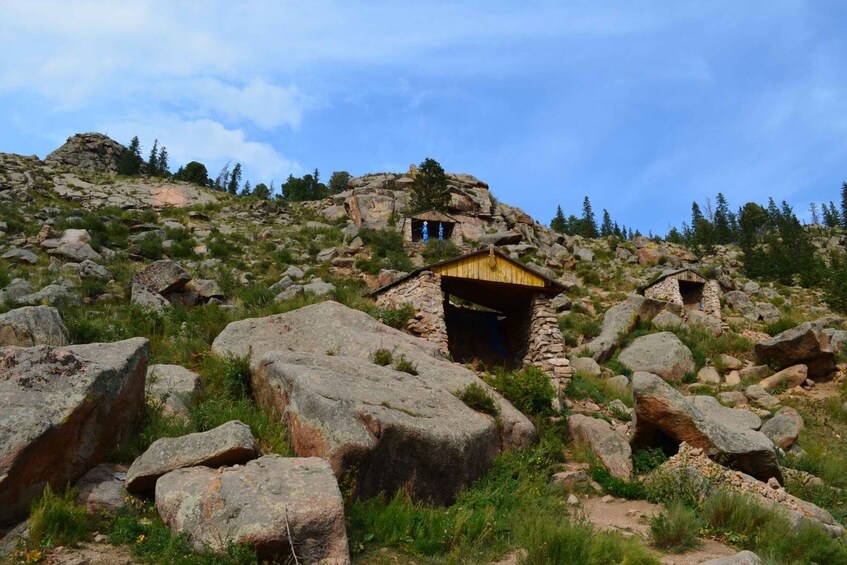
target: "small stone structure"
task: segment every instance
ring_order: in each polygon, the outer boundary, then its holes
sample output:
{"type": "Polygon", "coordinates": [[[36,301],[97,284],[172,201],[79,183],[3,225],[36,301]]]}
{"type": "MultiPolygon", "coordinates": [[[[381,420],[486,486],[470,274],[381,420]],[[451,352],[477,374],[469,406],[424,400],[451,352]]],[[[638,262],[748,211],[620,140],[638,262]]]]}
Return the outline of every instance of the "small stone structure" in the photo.
{"type": "Polygon", "coordinates": [[[428,240],[434,240],[439,239],[439,226],[442,230],[442,239],[451,241],[459,247],[463,244],[463,234],[461,222],[455,218],[446,214],[432,210],[406,217],[403,222],[402,231],[404,242],[409,243],[417,243],[423,241],[422,229],[425,222],[428,228],[428,240]]]}
{"type": "MultiPolygon", "coordinates": [[[[413,305],[415,316],[405,327],[412,333],[437,344],[444,354],[451,353],[451,338],[460,343],[470,334],[455,336],[460,329],[449,329],[450,320],[467,318],[469,314],[488,316],[489,320],[494,319],[507,334],[504,345],[510,355],[504,361],[524,365],[533,364],[545,370],[556,384],[566,386],[571,372],[551,298],[564,289],[559,284],[512,260],[495,249],[491,248],[422,268],[375,291],[374,296],[378,305],[385,308],[398,308],[405,304],[413,305]],[[464,305],[450,304],[450,295],[481,306],[484,310],[473,310],[464,305]]],[[[485,342],[484,329],[478,328],[478,337],[485,342]]]]}
{"type": "Polygon", "coordinates": [[[720,321],[721,317],[720,298],[720,288],[716,280],[709,280],[690,269],[682,269],[675,271],[667,271],[654,281],[641,289],[643,295],[647,298],[669,302],[680,305],[686,310],[698,310],[720,321]]]}

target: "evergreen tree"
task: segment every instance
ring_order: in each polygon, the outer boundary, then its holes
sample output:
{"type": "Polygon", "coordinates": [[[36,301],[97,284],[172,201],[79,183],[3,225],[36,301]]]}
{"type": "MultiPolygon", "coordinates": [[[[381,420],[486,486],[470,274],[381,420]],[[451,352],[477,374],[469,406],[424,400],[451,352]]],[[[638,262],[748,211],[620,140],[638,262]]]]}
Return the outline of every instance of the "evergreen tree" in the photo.
{"type": "Polygon", "coordinates": [[[259,183],[253,188],[252,195],[255,197],[265,200],[269,199],[271,195],[271,192],[268,186],[263,183],[259,183]]]}
{"type": "Polygon", "coordinates": [[[242,173],[241,169],[241,165],[238,161],[233,168],[228,180],[227,187],[227,192],[234,195],[237,194],[239,186],[241,181],[242,173]]]}
{"type": "Polygon", "coordinates": [[[336,194],[346,190],[350,177],[349,171],[336,171],[332,173],[328,186],[329,194],[336,194]]]}
{"type": "Polygon", "coordinates": [[[192,183],[202,186],[207,186],[209,183],[208,172],[206,166],[196,161],[191,161],[183,167],[180,167],[177,172],[173,175],[174,179],[192,183]]]}
{"type": "Polygon", "coordinates": [[[621,228],[616,221],[615,223],[614,221],[614,226],[613,231],[614,235],[619,238],[624,238],[621,228]]]}
{"type": "Polygon", "coordinates": [[[614,235],[614,227],[611,220],[608,210],[603,209],[603,217],[600,230],[600,235],[604,237],[614,235]]]}
{"type": "Polygon", "coordinates": [[[567,223],[562,210],[561,206],[557,206],[556,215],[551,221],[550,226],[552,230],[558,233],[566,233],[567,227],[567,223]]]}
{"type": "Polygon", "coordinates": [[[847,229],[847,182],[842,182],[841,197],[841,225],[847,229]]]}
{"type": "Polygon", "coordinates": [[[252,192],[252,188],[251,183],[248,179],[244,184],[239,195],[240,196],[250,196],[252,192]]]}
{"type": "Polygon", "coordinates": [[[730,213],[726,199],[722,193],[718,193],[716,199],[716,205],[713,218],[714,236],[715,243],[720,244],[726,244],[732,242],[734,238],[730,223],[730,213]]]}
{"type": "Polygon", "coordinates": [[[820,226],[820,219],[816,202],[812,202],[810,205],[811,222],[813,226],[820,226]]]}
{"type": "Polygon", "coordinates": [[[629,240],[633,240],[634,239],[634,235],[631,228],[629,228],[628,233],[627,239],[629,240]]]}
{"type": "Polygon", "coordinates": [[[588,238],[596,238],[598,235],[598,230],[596,222],[588,196],[585,196],[583,203],[583,211],[578,232],[578,235],[588,238]]]}
{"type": "Polygon", "coordinates": [[[430,209],[446,212],[450,203],[451,197],[445,172],[438,162],[430,158],[426,158],[419,166],[413,182],[410,205],[413,212],[420,212],[430,209]]]}
{"type": "Polygon", "coordinates": [[[152,148],[148,159],[147,170],[147,174],[153,176],[157,176],[159,170],[158,163],[158,140],[156,139],[152,148]]]}
{"type": "Polygon", "coordinates": [[[129,176],[139,175],[143,161],[141,154],[140,143],[138,137],[134,136],[131,141],[129,147],[123,150],[118,162],[118,174],[129,176]]]}
{"type": "Polygon", "coordinates": [[[166,147],[162,146],[159,152],[156,164],[156,169],[155,176],[166,177],[170,175],[168,159],[168,153],[166,147]]]}
{"type": "Polygon", "coordinates": [[[704,218],[699,205],[696,201],[692,203],[691,225],[696,226],[698,221],[704,218]]]}

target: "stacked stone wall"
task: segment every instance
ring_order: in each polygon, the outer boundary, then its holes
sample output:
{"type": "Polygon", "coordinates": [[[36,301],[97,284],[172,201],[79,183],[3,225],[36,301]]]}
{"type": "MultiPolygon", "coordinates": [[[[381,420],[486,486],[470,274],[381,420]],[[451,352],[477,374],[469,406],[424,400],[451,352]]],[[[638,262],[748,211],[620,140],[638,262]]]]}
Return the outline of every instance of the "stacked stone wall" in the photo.
{"type": "Polygon", "coordinates": [[[669,302],[681,305],[683,305],[683,299],[681,294],[678,280],[674,278],[666,278],[660,282],[646,289],[643,295],[647,298],[669,302]]]}
{"type": "Polygon", "coordinates": [[[565,348],[554,309],[549,298],[543,295],[537,295],[531,300],[527,337],[527,348],[523,358],[523,363],[536,365],[546,371],[554,382],[563,390],[573,374],[568,360],[565,355],[565,348]]]}
{"type": "Polygon", "coordinates": [[[709,280],[705,285],[702,299],[703,311],[705,314],[720,320],[722,320],[720,299],[721,291],[718,282],[714,280],[709,280]]]}
{"type": "Polygon", "coordinates": [[[381,293],[376,300],[378,306],[385,308],[399,308],[407,303],[412,305],[415,310],[415,317],[407,323],[406,329],[413,334],[437,344],[444,355],[449,354],[447,329],[446,327],[440,276],[430,271],[424,271],[417,276],[409,279],[381,293]]]}

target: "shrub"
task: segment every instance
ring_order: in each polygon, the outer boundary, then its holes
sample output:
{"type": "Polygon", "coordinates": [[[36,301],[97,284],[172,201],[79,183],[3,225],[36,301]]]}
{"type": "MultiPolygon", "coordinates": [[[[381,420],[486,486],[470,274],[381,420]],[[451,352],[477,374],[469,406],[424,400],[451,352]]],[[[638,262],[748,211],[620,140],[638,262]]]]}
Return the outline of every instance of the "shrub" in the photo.
{"type": "Polygon", "coordinates": [[[397,360],[394,366],[395,370],[407,373],[413,375],[418,375],[417,364],[408,359],[402,353],[397,360]]]}
{"type": "Polygon", "coordinates": [[[667,504],[677,500],[692,508],[696,507],[712,487],[710,482],[695,470],[684,466],[679,469],[660,468],[655,470],[643,480],[645,499],[655,503],[667,504]]]}
{"type": "Polygon", "coordinates": [[[496,390],[505,396],[517,409],[526,414],[535,415],[550,413],[551,405],[556,392],[546,373],[537,367],[530,365],[519,371],[511,372],[500,371],[486,377],[486,382],[496,390]]]}
{"type": "Polygon", "coordinates": [[[415,317],[415,309],[410,303],[405,303],[398,308],[379,308],[377,311],[379,320],[383,323],[391,327],[398,329],[404,328],[407,322],[415,317]]]}
{"type": "Polygon", "coordinates": [[[771,336],[775,336],[800,324],[801,321],[793,317],[781,317],[780,319],[774,322],[767,324],[763,329],[764,332],[771,336]]]}
{"type": "Polygon", "coordinates": [[[667,457],[661,448],[645,448],[643,449],[635,449],[632,454],[633,464],[634,470],[639,474],[645,474],[652,471],[667,461],[667,457]]]}
{"type": "Polygon", "coordinates": [[[429,263],[434,263],[450,259],[458,256],[462,253],[457,246],[450,240],[446,240],[430,239],[426,244],[422,252],[423,258],[429,263]]]}
{"type": "Polygon", "coordinates": [[[162,258],[163,252],[163,246],[162,241],[158,236],[153,233],[147,233],[139,242],[140,247],[139,254],[143,257],[152,260],[158,260],[162,258]]]}
{"type": "Polygon", "coordinates": [[[484,387],[477,383],[470,383],[465,388],[454,393],[457,397],[469,407],[479,412],[485,413],[494,416],[499,415],[499,407],[495,401],[484,387]]]}
{"type": "Polygon", "coordinates": [[[392,364],[393,360],[393,352],[385,348],[379,348],[370,353],[370,360],[375,364],[382,366],[387,366],[392,364]]]}
{"type": "Polygon", "coordinates": [[[698,535],[703,523],[692,509],[688,508],[680,501],[673,501],[661,512],[650,519],[650,529],[653,545],[658,548],[667,550],[673,553],[682,553],[701,544],[698,535]]]}
{"type": "Polygon", "coordinates": [[[645,498],[645,493],[643,485],[637,481],[628,481],[612,476],[606,468],[595,464],[591,468],[591,475],[594,481],[601,485],[605,492],[614,496],[632,500],[636,500],[645,498]]]}
{"type": "Polygon", "coordinates": [[[30,531],[29,543],[31,547],[46,547],[73,546],[85,538],[88,528],[88,520],[86,508],[76,504],[77,490],[69,487],[63,494],[54,494],[51,488],[48,484],[44,489],[41,498],[34,501],[31,506],[29,531],[30,531]]]}

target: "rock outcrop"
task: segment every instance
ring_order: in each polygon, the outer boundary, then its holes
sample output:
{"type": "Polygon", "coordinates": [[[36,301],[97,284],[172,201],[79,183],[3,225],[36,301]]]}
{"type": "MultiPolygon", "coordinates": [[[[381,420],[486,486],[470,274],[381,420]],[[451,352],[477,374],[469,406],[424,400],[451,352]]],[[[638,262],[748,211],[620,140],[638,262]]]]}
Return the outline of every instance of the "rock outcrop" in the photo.
{"type": "Polygon", "coordinates": [[[329,301],[280,315],[231,323],[213,342],[213,351],[222,355],[251,356],[253,390],[260,404],[287,422],[292,447],[298,456],[319,456],[328,460],[339,478],[346,472],[354,472],[356,495],[366,497],[405,488],[416,498],[449,503],[461,488],[482,475],[500,450],[523,447],[537,440],[531,422],[496,392],[488,389],[500,408],[499,420],[470,409],[453,394],[473,383],[488,388],[473,372],[442,359],[436,345],[385,326],[363,313],[329,301]],[[417,375],[374,364],[370,358],[379,349],[390,352],[394,360],[405,359],[417,375]]]}
{"type": "Polygon", "coordinates": [[[756,344],[753,351],[757,362],[764,364],[775,364],[780,368],[784,368],[802,363],[808,367],[808,377],[814,379],[828,377],[835,369],[835,355],[831,347],[826,333],[811,323],[807,322],[794,328],[787,330],[768,340],[756,344]]]}
{"type": "Polygon", "coordinates": [[[568,419],[568,428],[572,438],[577,441],[587,444],[591,450],[601,461],[612,476],[624,480],[631,480],[633,467],[631,457],[631,448],[625,439],[611,428],[608,422],[579,414],[573,414],[568,419]]]}
{"type": "Polygon", "coordinates": [[[0,348],[0,397],[3,407],[0,411],[0,523],[20,517],[26,512],[32,499],[40,494],[48,482],[57,491],[74,482],[104,457],[116,444],[129,438],[140,422],[144,404],[144,387],[149,343],[145,339],[135,338],[114,343],[81,345],[62,347],[0,348]]]}
{"type": "Polygon", "coordinates": [[[668,332],[660,332],[643,336],[637,338],[619,354],[618,359],[622,364],[634,371],[642,371],[656,374],[668,381],[679,382],[685,374],[694,371],[695,365],[691,352],[679,339],[675,334],[668,332]]]}
{"type": "Polygon", "coordinates": [[[243,466],[215,469],[196,467],[176,470],[160,478],[156,485],[155,504],[164,522],[176,532],[185,533],[198,549],[208,546],[222,553],[230,543],[243,543],[254,547],[260,559],[283,563],[295,553],[300,562],[330,565],[345,565],[350,562],[345,525],[343,500],[331,468],[324,460],[316,458],[287,458],[271,455],[254,460],[243,466]]]}
{"type": "Polygon", "coordinates": [[[125,149],[123,145],[99,133],[83,133],[73,135],[67,139],[66,143],[46,156],[44,161],[49,165],[74,168],[79,168],[103,172],[113,173],[117,172],[120,158],[125,149]]]}
{"type": "Polygon", "coordinates": [[[12,310],[4,314],[0,314],[0,346],[16,346],[27,347],[41,345],[63,346],[68,344],[68,332],[59,313],[55,308],[47,306],[29,306],[12,310]]]}
{"type": "Polygon", "coordinates": [[[635,372],[632,383],[635,402],[634,408],[632,445],[636,447],[653,446],[669,447],[670,443],[685,443],[703,450],[706,455],[722,464],[751,475],[764,482],[773,477],[781,483],[783,479],[773,444],[769,438],[760,432],[751,430],[747,425],[724,416],[712,417],[656,375],[643,372],[635,372]]]}

